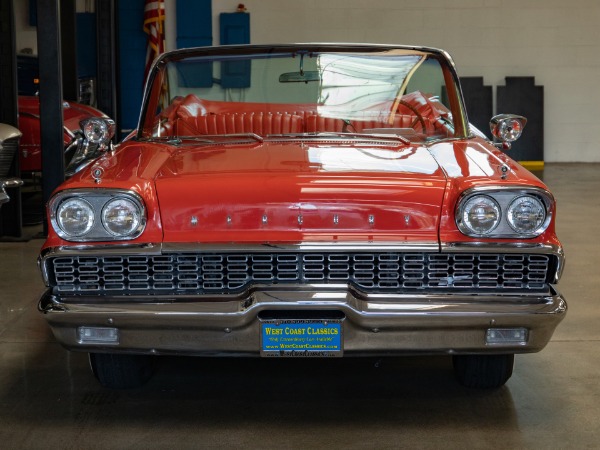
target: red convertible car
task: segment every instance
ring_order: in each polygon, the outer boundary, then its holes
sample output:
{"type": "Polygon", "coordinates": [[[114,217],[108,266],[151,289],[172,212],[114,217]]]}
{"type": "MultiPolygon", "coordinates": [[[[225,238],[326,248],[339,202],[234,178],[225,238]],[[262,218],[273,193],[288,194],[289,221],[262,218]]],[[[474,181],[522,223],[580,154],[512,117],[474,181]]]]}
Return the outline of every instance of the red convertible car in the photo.
{"type": "Polygon", "coordinates": [[[40,265],[47,288],[38,305],[58,340],[68,349],[89,352],[92,370],[102,385],[119,388],[141,385],[151,376],[154,355],[301,357],[424,354],[452,355],[457,379],[466,386],[491,388],[503,385],[512,374],[514,354],[541,351],[568,309],[556,286],[564,266],[563,250],[555,232],[555,200],[544,184],[500,150],[520,136],[526,118],[510,115],[495,116],[490,123],[496,144],[470,128],[454,63],[443,50],[417,47],[349,44],[294,44],[214,47],[179,50],[162,55],[152,67],[136,134],[118,145],[110,145],[112,124],[94,118],[85,125],[83,145],[95,144],[104,153],[58,188],[48,204],[49,235],[40,254],[40,265]]]}

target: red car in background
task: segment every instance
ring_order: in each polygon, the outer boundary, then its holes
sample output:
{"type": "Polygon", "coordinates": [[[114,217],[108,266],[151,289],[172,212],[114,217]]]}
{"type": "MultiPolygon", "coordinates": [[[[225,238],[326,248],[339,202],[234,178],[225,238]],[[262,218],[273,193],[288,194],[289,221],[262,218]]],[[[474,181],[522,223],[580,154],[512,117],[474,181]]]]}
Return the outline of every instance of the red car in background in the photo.
{"type": "MultiPolygon", "coordinates": [[[[42,170],[41,148],[40,144],[39,101],[37,95],[39,91],[39,61],[37,55],[17,54],[18,96],[19,129],[22,133],[19,149],[20,169],[23,177],[31,186],[31,180],[36,187],[42,170]]],[[[74,140],[76,131],[80,129],[82,120],[92,117],[108,118],[105,114],[91,106],[94,100],[93,91],[93,80],[86,78],[78,78],[79,94],[78,102],[63,101],[64,140],[65,150],[74,140]]],[[[72,151],[65,155],[65,163],[67,166],[73,157],[74,145],[72,151]]]]}
{"type": "MultiPolygon", "coordinates": [[[[22,134],[19,150],[20,167],[22,174],[22,178],[29,180],[35,180],[41,175],[42,167],[40,136],[39,99],[37,96],[19,96],[18,101],[19,123],[19,128],[22,134]]],[[[75,131],[80,129],[80,122],[90,117],[97,117],[108,118],[105,114],[98,110],[90,106],[68,101],[64,101],[63,105],[64,137],[65,149],[75,136],[75,131]]]]}

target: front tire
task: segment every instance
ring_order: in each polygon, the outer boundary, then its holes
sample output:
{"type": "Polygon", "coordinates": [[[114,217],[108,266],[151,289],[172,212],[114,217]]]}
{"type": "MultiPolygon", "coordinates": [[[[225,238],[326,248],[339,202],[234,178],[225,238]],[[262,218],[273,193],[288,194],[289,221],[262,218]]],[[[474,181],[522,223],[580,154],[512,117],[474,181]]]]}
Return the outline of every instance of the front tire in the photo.
{"type": "Polygon", "coordinates": [[[139,387],[145,384],[152,376],[154,372],[154,362],[153,357],[145,355],[113,354],[111,353],[89,353],[89,359],[91,368],[94,375],[102,386],[114,389],[127,389],[139,387]]]}
{"type": "Polygon", "coordinates": [[[453,357],[454,372],[459,382],[464,386],[471,388],[476,388],[489,389],[498,388],[504,385],[512,375],[514,364],[514,354],[507,354],[503,355],[458,355],[453,357]]]}

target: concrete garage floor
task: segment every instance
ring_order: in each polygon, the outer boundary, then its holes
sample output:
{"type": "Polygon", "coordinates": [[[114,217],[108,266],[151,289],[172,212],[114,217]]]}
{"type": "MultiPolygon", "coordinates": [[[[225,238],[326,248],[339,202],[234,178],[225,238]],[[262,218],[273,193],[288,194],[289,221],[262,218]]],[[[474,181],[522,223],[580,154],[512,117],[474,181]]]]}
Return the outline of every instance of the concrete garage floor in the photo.
{"type": "Polygon", "coordinates": [[[600,306],[597,293],[599,277],[600,165],[547,165],[544,178],[559,201],[558,230],[569,258],[561,286],[571,309],[549,345],[541,353],[517,356],[514,375],[504,388],[494,391],[481,391],[462,388],[454,381],[449,357],[417,357],[386,359],[292,360],[161,358],[156,376],[143,388],[130,391],[110,391],[99,386],[88,368],[87,355],[67,352],[56,344],[42,317],[36,311],[37,298],[43,289],[35,261],[42,240],[21,243],[0,243],[0,447],[7,448],[267,448],[600,448],[600,306]]]}

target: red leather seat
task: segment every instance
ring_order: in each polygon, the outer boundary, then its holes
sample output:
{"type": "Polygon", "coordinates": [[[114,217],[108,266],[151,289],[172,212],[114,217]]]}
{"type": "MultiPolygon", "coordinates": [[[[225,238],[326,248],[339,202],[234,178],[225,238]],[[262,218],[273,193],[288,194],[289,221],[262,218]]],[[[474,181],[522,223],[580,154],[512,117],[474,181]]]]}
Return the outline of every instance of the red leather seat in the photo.
{"type": "Polygon", "coordinates": [[[304,124],[301,116],[284,113],[276,114],[258,112],[256,113],[227,113],[202,115],[192,118],[177,120],[177,134],[181,136],[192,135],[229,134],[250,133],[254,133],[260,135],[275,134],[300,133],[304,131],[304,124]]]}
{"type": "Polygon", "coordinates": [[[425,130],[422,129],[421,121],[415,116],[398,114],[394,116],[393,125],[386,121],[372,120],[351,120],[349,125],[346,125],[344,121],[340,119],[325,117],[317,115],[311,115],[306,118],[306,132],[340,132],[344,130],[348,132],[356,132],[361,133],[364,129],[375,128],[412,128],[421,133],[424,131],[428,134],[432,132],[434,128],[432,123],[426,118],[424,118],[425,130]]]}
{"type": "Polygon", "coordinates": [[[368,120],[352,119],[348,126],[342,119],[325,117],[316,113],[316,105],[306,104],[276,104],[214,101],[210,100],[202,100],[191,93],[184,98],[177,98],[160,116],[161,134],[168,135],[191,136],[206,134],[226,134],[255,133],[260,135],[311,132],[359,132],[371,128],[413,128],[419,133],[433,134],[447,133],[445,125],[426,97],[418,91],[404,96],[392,123],[378,117],[378,111],[388,111],[381,105],[372,111],[372,115],[364,117],[368,120]],[[422,120],[415,115],[415,110],[424,115],[422,120]]]}

